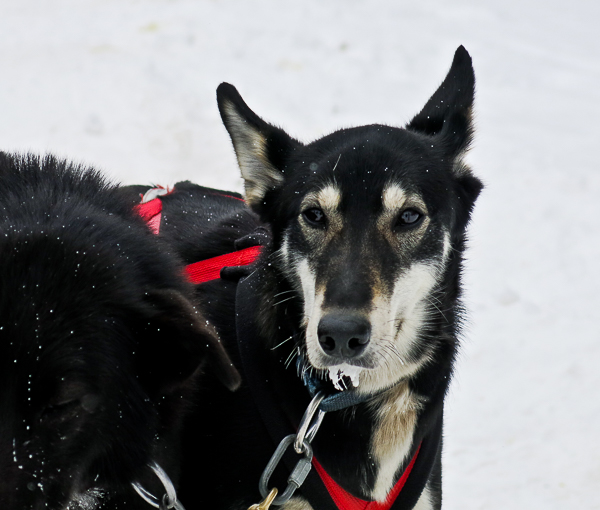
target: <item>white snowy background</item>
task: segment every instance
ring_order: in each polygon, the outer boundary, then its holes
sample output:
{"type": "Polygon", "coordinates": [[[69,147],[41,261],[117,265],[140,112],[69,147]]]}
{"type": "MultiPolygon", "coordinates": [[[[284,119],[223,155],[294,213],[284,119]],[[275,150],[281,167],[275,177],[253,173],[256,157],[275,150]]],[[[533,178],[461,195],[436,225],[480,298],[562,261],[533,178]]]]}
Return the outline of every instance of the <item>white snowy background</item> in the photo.
{"type": "Polygon", "coordinates": [[[600,509],[600,336],[599,331],[600,235],[600,3],[595,0],[420,1],[384,0],[0,0],[0,150],[48,151],[96,166],[123,183],[173,183],[187,178],[210,186],[242,190],[235,159],[216,107],[215,90],[220,81],[231,81],[258,114],[282,126],[301,139],[308,141],[340,127],[374,122],[401,125],[419,110],[444,77],[457,46],[463,44],[472,55],[477,76],[476,141],[469,161],[486,185],[473,218],[466,284],[470,319],[447,408],[444,463],[445,510],[600,509]]]}

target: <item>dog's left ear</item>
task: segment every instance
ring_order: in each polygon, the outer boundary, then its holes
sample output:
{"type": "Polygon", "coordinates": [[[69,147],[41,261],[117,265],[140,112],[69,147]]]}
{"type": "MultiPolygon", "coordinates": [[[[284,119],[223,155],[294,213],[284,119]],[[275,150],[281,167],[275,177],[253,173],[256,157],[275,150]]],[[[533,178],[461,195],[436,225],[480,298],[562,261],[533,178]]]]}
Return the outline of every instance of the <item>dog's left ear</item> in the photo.
{"type": "Polygon", "coordinates": [[[166,391],[186,381],[201,365],[213,372],[226,387],[233,391],[240,386],[241,378],[228,355],[216,331],[183,294],[175,289],[156,289],[147,292],[144,313],[148,319],[146,330],[148,334],[146,345],[143,338],[140,347],[144,354],[144,360],[160,391],[166,391]]]}
{"type": "Polygon", "coordinates": [[[428,101],[420,113],[415,116],[406,127],[406,129],[432,138],[432,142],[441,147],[447,156],[453,163],[453,173],[458,182],[464,200],[467,204],[470,211],[483,186],[463,162],[462,158],[470,146],[473,135],[472,112],[475,88],[475,78],[471,58],[465,47],[461,46],[456,50],[450,70],[441,85],[428,101]]]}
{"type": "Polygon", "coordinates": [[[472,111],[474,95],[475,80],[471,57],[462,45],[456,50],[451,67],[446,77],[435,93],[430,98],[420,113],[415,116],[406,127],[406,129],[434,137],[442,144],[449,156],[456,156],[467,149],[472,139],[472,111]]]}
{"type": "Polygon", "coordinates": [[[284,182],[286,164],[292,151],[303,144],[291,137],[284,131],[264,121],[251,110],[243,100],[235,87],[227,83],[221,83],[217,90],[217,98],[219,110],[225,126],[231,138],[245,185],[245,199],[249,206],[260,215],[264,210],[264,200],[267,193],[276,189],[284,182]]]}

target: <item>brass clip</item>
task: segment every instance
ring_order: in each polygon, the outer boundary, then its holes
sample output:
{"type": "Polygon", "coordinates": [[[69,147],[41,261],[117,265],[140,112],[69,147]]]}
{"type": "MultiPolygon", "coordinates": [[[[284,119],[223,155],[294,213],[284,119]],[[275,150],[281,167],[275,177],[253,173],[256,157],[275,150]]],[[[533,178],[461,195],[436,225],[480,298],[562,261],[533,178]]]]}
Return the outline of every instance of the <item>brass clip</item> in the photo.
{"type": "Polygon", "coordinates": [[[278,490],[277,488],[273,488],[263,501],[257,504],[255,504],[249,507],[248,510],[268,510],[276,496],[277,496],[278,490]]]}

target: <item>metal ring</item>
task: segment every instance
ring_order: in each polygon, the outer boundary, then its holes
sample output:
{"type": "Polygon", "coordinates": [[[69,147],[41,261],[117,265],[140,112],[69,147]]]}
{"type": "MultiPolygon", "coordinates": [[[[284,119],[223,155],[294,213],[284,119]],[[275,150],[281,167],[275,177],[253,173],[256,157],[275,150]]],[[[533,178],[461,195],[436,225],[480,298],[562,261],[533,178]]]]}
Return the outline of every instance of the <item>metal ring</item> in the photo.
{"type": "Polygon", "coordinates": [[[320,404],[324,397],[325,396],[320,390],[312,399],[303,416],[294,443],[294,450],[299,454],[303,453],[305,448],[304,441],[311,442],[319,428],[323,419],[325,412],[319,410],[317,417],[313,424],[313,418],[315,413],[318,409],[320,404]]]}
{"type": "Polygon", "coordinates": [[[148,491],[138,482],[132,482],[131,484],[134,489],[142,499],[155,508],[162,510],[165,508],[169,510],[185,510],[177,498],[175,487],[167,474],[156,462],[152,462],[149,466],[161,482],[165,490],[165,493],[161,499],[158,498],[148,491]]]}

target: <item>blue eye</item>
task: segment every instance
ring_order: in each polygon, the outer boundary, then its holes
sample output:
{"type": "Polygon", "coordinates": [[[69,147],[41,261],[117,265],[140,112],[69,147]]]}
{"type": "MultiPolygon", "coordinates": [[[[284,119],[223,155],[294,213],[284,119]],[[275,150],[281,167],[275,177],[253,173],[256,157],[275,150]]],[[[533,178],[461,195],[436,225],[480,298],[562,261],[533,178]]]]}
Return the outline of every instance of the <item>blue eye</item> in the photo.
{"type": "Polygon", "coordinates": [[[420,222],[424,215],[414,209],[405,209],[400,215],[397,222],[399,226],[413,226],[420,222]]]}
{"type": "Polygon", "coordinates": [[[317,208],[309,208],[302,212],[302,215],[308,224],[312,226],[323,227],[326,223],[326,217],[324,213],[321,209],[317,208]]]}

